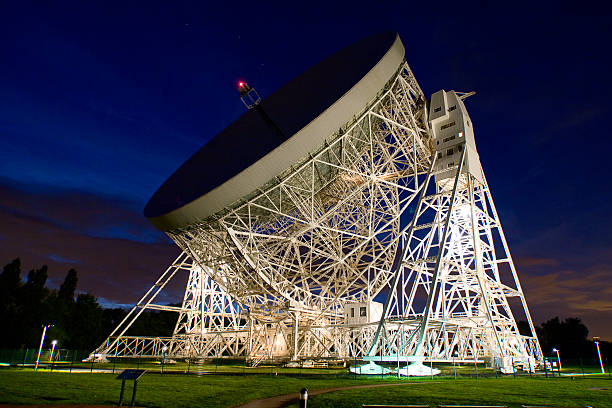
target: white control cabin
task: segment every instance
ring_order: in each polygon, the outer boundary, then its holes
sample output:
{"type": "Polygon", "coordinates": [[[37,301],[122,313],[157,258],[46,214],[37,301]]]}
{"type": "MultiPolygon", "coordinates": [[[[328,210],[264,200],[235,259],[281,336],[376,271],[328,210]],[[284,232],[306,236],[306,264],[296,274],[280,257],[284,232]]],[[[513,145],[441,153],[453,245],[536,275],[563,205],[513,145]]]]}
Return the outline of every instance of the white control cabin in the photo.
{"type": "Polygon", "coordinates": [[[350,303],[346,304],[344,309],[345,319],[345,325],[356,325],[377,322],[381,319],[383,308],[383,304],[378,302],[370,301],[371,302],[350,303]]]}

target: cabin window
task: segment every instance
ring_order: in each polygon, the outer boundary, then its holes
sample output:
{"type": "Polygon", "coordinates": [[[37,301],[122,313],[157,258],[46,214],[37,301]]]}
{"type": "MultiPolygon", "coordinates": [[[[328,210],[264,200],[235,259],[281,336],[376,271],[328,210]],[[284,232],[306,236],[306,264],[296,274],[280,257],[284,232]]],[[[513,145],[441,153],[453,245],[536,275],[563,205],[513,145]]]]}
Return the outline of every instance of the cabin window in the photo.
{"type": "Polygon", "coordinates": [[[360,316],[362,317],[366,317],[366,307],[360,307],[360,316]]]}
{"type": "Polygon", "coordinates": [[[456,123],[454,122],[455,121],[451,122],[447,124],[441,126],[441,130],[443,130],[449,128],[453,126],[455,126],[456,123]]]}
{"type": "Polygon", "coordinates": [[[351,308],[351,317],[355,317],[355,309],[353,308],[351,308]]]}
{"type": "Polygon", "coordinates": [[[455,110],[456,109],[456,105],[453,106],[448,109],[449,113],[450,112],[455,110]]]}
{"type": "Polygon", "coordinates": [[[452,149],[447,149],[447,155],[449,156],[453,154],[453,149],[451,148],[452,149]]]}
{"type": "Polygon", "coordinates": [[[434,109],[434,112],[440,112],[441,111],[441,107],[438,107],[434,109]]]}

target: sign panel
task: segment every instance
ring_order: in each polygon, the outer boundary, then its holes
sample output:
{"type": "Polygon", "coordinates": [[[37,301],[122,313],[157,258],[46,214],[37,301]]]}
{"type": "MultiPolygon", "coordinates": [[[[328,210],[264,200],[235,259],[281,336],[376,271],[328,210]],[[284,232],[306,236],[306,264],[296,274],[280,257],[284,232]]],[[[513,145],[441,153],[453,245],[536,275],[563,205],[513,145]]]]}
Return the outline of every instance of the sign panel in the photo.
{"type": "Polygon", "coordinates": [[[116,379],[121,380],[136,380],[140,378],[145,372],[146,370],[131,369],[127,369],[123,371],[116,377],[116,379]]]}

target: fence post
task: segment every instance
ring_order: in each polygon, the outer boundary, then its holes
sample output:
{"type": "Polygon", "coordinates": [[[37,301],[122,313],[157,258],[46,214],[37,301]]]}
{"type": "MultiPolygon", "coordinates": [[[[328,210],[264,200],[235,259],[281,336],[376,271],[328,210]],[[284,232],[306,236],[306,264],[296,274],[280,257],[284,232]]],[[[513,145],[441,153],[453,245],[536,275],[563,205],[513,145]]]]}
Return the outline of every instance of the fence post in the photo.
{"type": "Polygon", "coordinates": [[[25,366],[29,349],[25,349],[25,351],[23,361],[22,368],[25,369],[25,366]]]}

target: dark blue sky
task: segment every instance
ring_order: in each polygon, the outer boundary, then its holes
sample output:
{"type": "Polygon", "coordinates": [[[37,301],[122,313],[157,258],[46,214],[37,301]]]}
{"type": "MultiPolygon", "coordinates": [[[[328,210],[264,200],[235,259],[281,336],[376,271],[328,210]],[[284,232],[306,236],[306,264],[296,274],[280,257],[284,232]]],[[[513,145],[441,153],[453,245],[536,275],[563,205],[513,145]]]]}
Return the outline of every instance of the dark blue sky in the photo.
{"type": "MultiPolygon", "coordinates": [[[[20,256],[26,269],[45,263],[50,265],[51,283],[57,285],[70,266],[79,269],[81,290],[93,292],[109,303],[132,303],[179,251],[141,216],[145,203],[162,182],[199,147],[245,111],[234,86],[238,78],[246,79],[264,96],[331,53],[371,33],[392,29],[398,31],[406,48],[406,57],[426,95],[441,89],[478,92],[466,102],[475,126],[478,150],[536,322],[556,315],[581,317],[594,333],[612,340],[612,291],[611,186],[608,167],[612,150],[608,121],[612,110],[609,45],[612,35],[610,17],[562,15],[567,9],[543,9],[536,15],[517,14],[484,6],[434,17],[435,10],[415,11],[389,3],[311,6],[301,9],[232,3],[225,8],[211,8],[202,2],[187,3],[167,2],[45,2],[28,4],[19,2],[0,5],[0,264],[20,256]]],[[[180,293],[177,287],[165,293],[168,300],[180,293]]]]}

